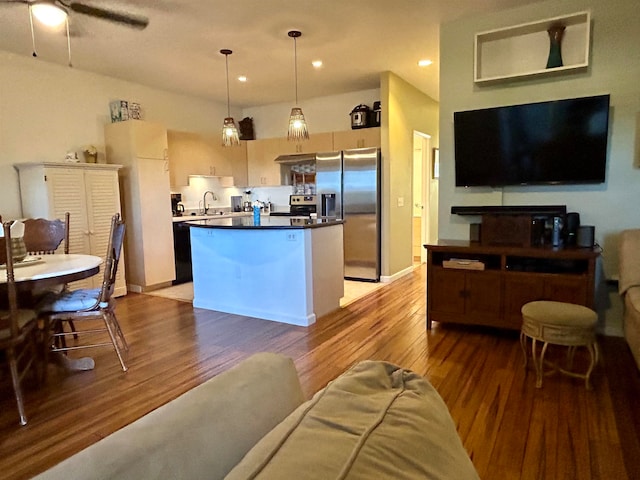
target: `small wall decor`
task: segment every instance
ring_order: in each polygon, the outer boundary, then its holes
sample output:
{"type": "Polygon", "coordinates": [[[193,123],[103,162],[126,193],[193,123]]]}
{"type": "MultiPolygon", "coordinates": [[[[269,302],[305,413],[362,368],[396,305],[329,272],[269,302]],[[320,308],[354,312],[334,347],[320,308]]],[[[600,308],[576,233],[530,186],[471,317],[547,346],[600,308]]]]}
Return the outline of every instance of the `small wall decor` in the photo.
{"type": "Polygon", "coordinates": [[[142,120],[142,109],[140,103],[132,102],[125,100],[114,100],[109,103],[111,123],[129,120],[129,119],[142,120]]]}
{"type": "Polygon", "coordinates": [[[546,68],[554,68],[563,66],[563,62],[561,52],[561,45],[565,30],[565,26],[561,24],[553,24],[547,31],[549,36],[550,48],[546,68]]]}

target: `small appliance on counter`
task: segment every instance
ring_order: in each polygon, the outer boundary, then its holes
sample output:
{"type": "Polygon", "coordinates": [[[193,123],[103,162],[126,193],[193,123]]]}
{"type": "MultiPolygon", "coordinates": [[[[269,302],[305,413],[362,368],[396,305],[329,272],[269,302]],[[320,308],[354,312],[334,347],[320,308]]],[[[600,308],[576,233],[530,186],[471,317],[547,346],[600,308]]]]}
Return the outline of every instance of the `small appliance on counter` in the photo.
{"type": "Polygon", "coordinates": [[[171,193],[171,198],[172,216],[182,216],[185,210],[184,205],[180,202],[182,202],[182,195],[179,193],[171,193]]]}
{"type": "Polygon", "coordinates": [[[242,201],[242,196],[232,196],[230,197],[231,203],[231,211],[234,212],[241,212],[243,208],[242,201]]]}
{"type": "Polygon", "coordinates": [[[376,100],[373,104],[373,109],[370,116],[371,118],[369,125],[371,127],[379,127],[381,124],[381,102],[376,100]]]}
{"type": "Polygon", "coordinates": [[[351,118],[351,129],[367,128],[369,126],[368,123],[370,113],[370,109],[367,105],[359,104],[352,110],[350,114],[351,118]]]}

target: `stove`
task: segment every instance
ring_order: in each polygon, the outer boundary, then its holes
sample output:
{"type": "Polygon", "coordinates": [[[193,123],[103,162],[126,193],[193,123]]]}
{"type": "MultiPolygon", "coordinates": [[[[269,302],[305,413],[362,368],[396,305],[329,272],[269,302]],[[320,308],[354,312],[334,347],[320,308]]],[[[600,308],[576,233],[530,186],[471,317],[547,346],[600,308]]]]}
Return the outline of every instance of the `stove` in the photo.
{"type": "Polygon", "coordinates": [[[290,195],[290,199],[289,203],[290,207],[289,212],[272,212],[271,215],[276,216],[290,216],[307,217],[312,213],[316,213],[317,211],[316,201],[317,197],[316,195],[306,195],[297,194],[293,195],[290,195]]]}

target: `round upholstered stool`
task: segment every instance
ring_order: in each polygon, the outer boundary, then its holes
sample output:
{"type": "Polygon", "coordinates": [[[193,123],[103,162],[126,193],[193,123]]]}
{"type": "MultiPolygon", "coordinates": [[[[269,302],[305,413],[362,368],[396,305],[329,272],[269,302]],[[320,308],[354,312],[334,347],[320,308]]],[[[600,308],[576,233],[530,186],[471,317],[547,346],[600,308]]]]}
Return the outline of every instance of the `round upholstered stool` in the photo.
{"type": "Polygon", "coordinates": [[[524,365],[526,369],[528,359],[527,350],[527,338],[532,339],[532,359],[536,373],[536,387],[540,388],[542,384],[544,358],[549,344],[565,346],[569,347],[567,361],[567,368],[560,368],[557,364],[553,364],[554,370],[578,378],[584,378],[586,388],[590,389],[590,376],[598,359],[598,350],[595,332],[595,326],[597,322],[597,313],[584,306],[562,302],[548,301],[535,301],[525,304],[521,309],[523,321],[520,337],[521,344],[525,357],[524,365]],[[586,373],[582,374],[572,371],[573,354],[577,346],[585,346],[590,354],[590,364],[586,373]],[[543,342],[539,357],[537,351],[537,342],[543,342]]]}

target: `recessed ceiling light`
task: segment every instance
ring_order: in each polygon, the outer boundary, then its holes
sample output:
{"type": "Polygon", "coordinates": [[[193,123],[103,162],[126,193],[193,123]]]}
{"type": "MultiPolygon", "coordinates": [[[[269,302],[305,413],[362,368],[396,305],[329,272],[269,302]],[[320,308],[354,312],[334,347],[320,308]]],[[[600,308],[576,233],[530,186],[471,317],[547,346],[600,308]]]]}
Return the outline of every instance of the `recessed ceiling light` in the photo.
{"type": "Polygon", "coordinates": [[[313,62],[312,60],[312,65],[314,68],[318,68],[322,67],[323,63],[321,60],[314,60],[313,62]]]}
{"type": "Polygon", "coordinates": [[[433,62],[431,60],[427,59],[423,59],[418,61],[418,66],[423,67],[425,67],[431,65],[433,62]]]}
{"type": "Polygon", "coordinates": [[[242,82],[246,82],[247,81],[247,77],[243,75],[239,75],[241,76],[238,76],[238,81],[242,82]]]}

